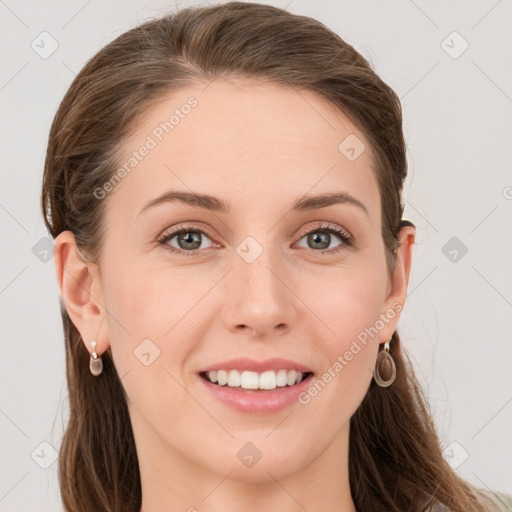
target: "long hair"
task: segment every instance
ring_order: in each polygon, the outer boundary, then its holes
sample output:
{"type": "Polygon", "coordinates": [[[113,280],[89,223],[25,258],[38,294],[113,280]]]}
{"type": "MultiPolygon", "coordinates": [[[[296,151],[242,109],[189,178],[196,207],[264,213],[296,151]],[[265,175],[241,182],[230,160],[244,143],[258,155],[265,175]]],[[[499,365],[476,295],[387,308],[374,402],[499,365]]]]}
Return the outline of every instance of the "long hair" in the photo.
{"type": "MultiPolygon", "coordinates": [[[[152,105],[171,92],[223,76],[255,78],[299,90],[306,89],[318,93],[344,112],[365,135],[371,146],[382,205],[382,233],[389,276],[393,271],[403,210],[402,192],[407,170],[400,100],[394,91],[380,79],[367,61],[350,45],[318,21],[267,5],[233,2],[211,7],[190,7],[146,22],[118,36],[89,60],[71,84],[60,105],[51,126],[44,169],[41,204],[45,224],[53,238],[66,229],[72,231],[80,249],[94,261],[101,260],[105,201],[99,201],[94,194],[118,169],[118,151],[126,137],[152,105]]],[[[390,349],[397,366],[397,378],[389,388],[381,388],[372,382],[362,403],[350,421],[349,478],[352,496],[358,511],[423,511],[436,500],[455,512],[480,512],[487,510],[479,491],[460,479],[444,459],[432,417],[401,344],[398,332],[390,349]]],[[[141,504],[141,482],[135,445],[124,389],[108,349],[103,355],[104,370],[100,377],[93,377],[88,370],[89,355],[61,300],[60,304],[64,330],[70,413],[59,456],[59,481],[64,508],[69,512],[139,512],[141,504]]]]}

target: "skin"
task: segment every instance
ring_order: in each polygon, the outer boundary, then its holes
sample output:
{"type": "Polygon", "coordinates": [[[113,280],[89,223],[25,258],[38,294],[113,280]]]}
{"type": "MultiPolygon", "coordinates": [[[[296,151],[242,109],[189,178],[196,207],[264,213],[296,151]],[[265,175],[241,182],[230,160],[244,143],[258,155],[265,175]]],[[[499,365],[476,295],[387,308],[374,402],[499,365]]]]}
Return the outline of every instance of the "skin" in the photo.
{"type": "MultiPolygon", "coordinates": [[[[149,133],[193,95],[199,103],[107,196],[104,250],[101,262],[83,261],[70,231],[62,232],[55,241],[55,260],[58,281],[68,313],[81,334],[85,349],[92,353],[91,341],[96,339],[98,355],[110,349],[127,395],[141,472],[143,511],[193,510],[224,511],[355,511],[349,487],[348,464],[349,420],[364,397],[371,380],[379,344],[390,339],[401,316],[398,312],[307,405],[296,403],[274,414],[248,414],[229,409],[205,391],[196,373],[208,365],[236,357],[265,358],[286,357],[311,367],[318,378],[348,349],[355,338],[396,304],[405,304],[415,233],[414,227],[404,227],[399,236],[401,243],[392,277],[388,275],[381,232],[381,204],[369,142],[347,117],[317,93],[243,79],[233,80],[217,79],[207,87],[202,83],[168,95],[142,119],[123,148],[122,163],[143,144],[149,133]],[[230,213],[213,212],[170,201],[139,213],[146,203],[170,189],[208,193],[231,204],[230,213]],[[154,240],[183,221],[208,229],[214,236],[192,232],[203,241],[195,256],[173,254],[154,240]],[[291,212],[291,203],[305,195],[344,190],[362,202],[369,213],[346,202],[307,212],[291,212]],[[320,249],[302,232],[315,228],[319,220],[343,228],[354,237],[354,246],[346,246],[334,233],[320,249]],[[366,149],[355,161],[349,161],[337,147],[351,133],[365,143],[366,149]],[[264,251],[253,263],[247,263],[235,250],[248,235],[254,238],[264,251]],[[134,349],[148,337],[161,353],[148,367],[134,356],[134,349]],[[263,453],[261,459],[250,468],[241,463],[236,452],[249,441],[263,453]],[[340,253],[321,254],[319,250],[342,247],[340,253]]],[[[189,249],[175,237],[166,244],[185,253],[189,249]]]]}

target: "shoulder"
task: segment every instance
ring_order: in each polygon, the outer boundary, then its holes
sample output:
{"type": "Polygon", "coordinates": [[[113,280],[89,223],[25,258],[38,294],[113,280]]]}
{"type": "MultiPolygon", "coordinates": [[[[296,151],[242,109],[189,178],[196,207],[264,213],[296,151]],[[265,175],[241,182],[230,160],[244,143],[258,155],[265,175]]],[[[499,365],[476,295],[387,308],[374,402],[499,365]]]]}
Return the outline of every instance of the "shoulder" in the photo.
{"type": "MultiPolygon", "coordinates": [[[[487,512],[512,512],[512,495],[504,492],[494,491],[490,490],[478,489],[477,495],[479,496],[480,504],[484,506],[487,512]]],[[[449,508],[439,502],[435,502],[428,510],[430,512],[452,512],[449,508]]]]}
{"type": "Polygon", "coordinates": [[[491,508],[488,510],[491,512],[512,512],[512,495],[504,492],[494,491],[482,491],[482,495],[486,498],[488,504],[491,508]]]}

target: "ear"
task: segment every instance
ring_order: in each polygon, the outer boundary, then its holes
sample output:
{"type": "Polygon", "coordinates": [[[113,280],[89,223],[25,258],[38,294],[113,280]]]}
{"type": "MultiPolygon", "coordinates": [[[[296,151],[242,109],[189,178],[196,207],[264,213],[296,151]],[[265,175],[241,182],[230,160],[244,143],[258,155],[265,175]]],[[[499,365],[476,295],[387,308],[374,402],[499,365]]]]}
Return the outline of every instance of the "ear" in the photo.
{"type": "Polygon", "coordinates": [[[89,353],[93,351],[91,341],[96,341],[96,352],[100,355],[108,349],[108,340],[106,336],[106,331],[101,329],[105,320],[101,279],[98,266],[93,262],[85,260],[79,252],[73,233],[69,231],[62,231],[54,241],[54,259],[58,282],[66,309],[73,323],[78,330],[89,353]]]}
{"type": "Polygon", "coordinates": [[[386,318],[390,319],[387,323],[385,328],[380,332],[381,343],[383,343],[391,338],[395,330],[399,320],[401,312],[405,304],[409,279],[412,263],[412,254],[415,238],[416,228],[412,225],[405,225],[401,229],[398,235],[400,246],[396,249],[395,256],[395,265],[393,270],[388,288],[388,294],[385,301],[383,314],[386,318]]]}

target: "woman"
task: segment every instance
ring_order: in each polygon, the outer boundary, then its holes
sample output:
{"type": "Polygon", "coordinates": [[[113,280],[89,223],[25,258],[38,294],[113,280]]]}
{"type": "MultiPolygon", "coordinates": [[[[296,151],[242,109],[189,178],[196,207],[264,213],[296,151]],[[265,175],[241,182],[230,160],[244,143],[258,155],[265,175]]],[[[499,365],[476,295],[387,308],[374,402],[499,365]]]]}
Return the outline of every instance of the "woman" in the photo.
{"type": "Polygon", "coordinates": [[[461,480],[445,461],[430,413],[402,349],[397,324],[405,301],[416,227],[403,218],[402,192],[407,169],[399,99],[358,52],[319,22],[270,6],[233,2],[219,6],[186,9],[131,29],[106,46],[85,65],[63,99],[51,129],[43,181],[42,207],[47,227],[55,240],[55,256],[66,345],[70,416],[60,453],[60,487],[67,511],[274,510],[410,511],[429,510],[471,511],[506,510],[510,497],[484,492],[461,480]]]}

